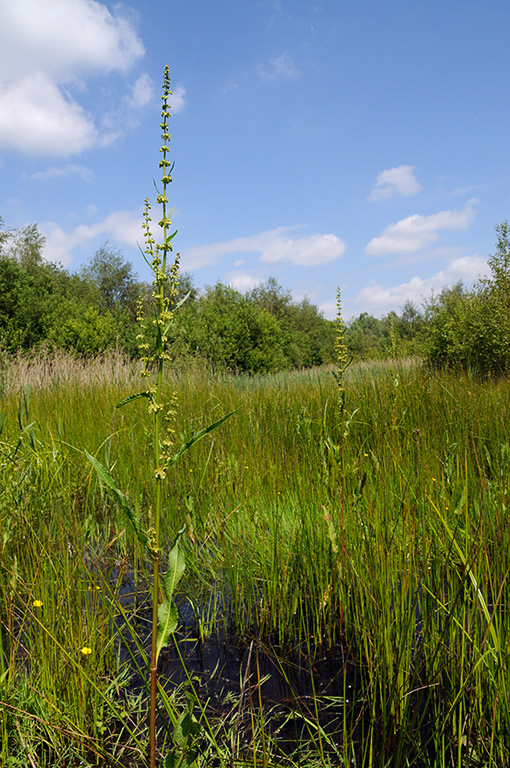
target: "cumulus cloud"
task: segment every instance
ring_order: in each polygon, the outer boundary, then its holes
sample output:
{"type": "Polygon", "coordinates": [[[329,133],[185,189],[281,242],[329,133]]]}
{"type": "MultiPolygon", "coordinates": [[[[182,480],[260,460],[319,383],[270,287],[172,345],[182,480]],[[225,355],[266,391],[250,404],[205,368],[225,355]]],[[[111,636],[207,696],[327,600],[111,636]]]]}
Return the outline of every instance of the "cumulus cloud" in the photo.
{"type": "MultiPolygon", "coordinates": [[[[124,73],[144,54],[144,48],[131,22],[123,13],[120,4],[111,11],[102,3],[95,0],[17,0],[3,4],[0,28],[0,145],[28,154],[41,154],[65,157],[79,153],[99,142],[102,138],[92,115],[87,112],[70,92],[71,87],[77,92],[85,88],[84,78],[95,74],[116,71],[124,73]]],[[[148,81],[141,79],[132,91],[132,98],[142,103],[148,92],[148,81]]]]}
{"type": "Polygon", "coordinates": [[[63,94],[61,90],[42,73],[36,73],[6,87],[0,89],[0,145],[25,153],[61,156],[67,156],[79,153],[91,147],[98,139],[98,132],[91,117],[71,98],[63,94]]]}
{"type": "Polygon", "coordinates": [[[280,227],[272,230],[249,236],[237,238],[227,241],[189,248],[183,250],[183,263],[186,269],[196,269],[214,263],[224,256],[249,252],[258,253],[260,261],[268,263],[286,262],[294,265],[308,267],[332,262],[344,255],[347,246],[341,239],[332,234],[318,234],[301,238],[291,237],[289,233],[293,229],[288,227],[280,227]]]}
{"type": "Polygon", "coordinates": [[[315,266],[319,264],[329,263],[344,255],[346,248],[346,244],[336,236],[332,234],[318,234],[302,238],[293,238],[277,237],[266,245],[260,257],[262,261],[272,263],[283,261],[298,266],[315,266]]]}
{"type": "Polygon", "coordinates": [[[59,225],[52,222],[45,222],[40,225],[40,229],[46,238],[44,256],[48,261],[59,262],[66,266],[71,263],[73,256],[73,251],[100,236],[106,239],[112,238],[116,242],[135,247],[143,244],[142,213],[141,209],[136,211],[121,210],[112,212],[100,222],[87,225],[81,224],[69,232],[65,232],[59,225]]]}
{"type": "Polygon", "coordinates": [[[242,271],[233,271],[225,277],[224,282],[228,285],[242,293],[250,291],[262,282],[261,279],[242,271]]]}
{"type": "Polygon", "coordinates": [[[376,184],[369,197],[370,201],[377,201],[388,198],[397,196],[404,197],[409,197],[418,193],[422,190],[422,186],[417,180],[414,175],[414,167],[409,165],[403,165],[382,171],[377,176],[376,184]]]}
{"type": "Polygon", "coordinates": [[[433,291],[437,292],[446,286],[455,284],[456,282],[461,281],[468,285],[489,272],[487,260],[475,255],[458,258],[451,262],[449,266],[428,278],[414,277],[408,281],[395,286],[387,287],[375,283],[365,287],[361,290],[356,299],[356,306],[361,307],[360,311],[366,311],[375,315],[380,315],[392,310],[397,311],[408,299],[418,304],[433,291]]]}
{"type": "Polygon", "coordinates": [[[258,75],[264,79],[269,80],[294,80],[300,77],[301,72],[294,62],[293,58],[287,51],[279,56],[258,66],[257,71],[258,75]]]}
{"type": "Polygon", "coordinates": [[[477,199],[471,199],[462,210],[448,210],[427,216],[416,214],[412,215],[386,227],[380,236],[373,239],[369,242],[365,249],[368,254],[376,257],[385,256],[389,254],[399,254],[415,252],[429,246],[439,239],[441,231],[456,231],[468,229],[476,214],[477,199]]]}

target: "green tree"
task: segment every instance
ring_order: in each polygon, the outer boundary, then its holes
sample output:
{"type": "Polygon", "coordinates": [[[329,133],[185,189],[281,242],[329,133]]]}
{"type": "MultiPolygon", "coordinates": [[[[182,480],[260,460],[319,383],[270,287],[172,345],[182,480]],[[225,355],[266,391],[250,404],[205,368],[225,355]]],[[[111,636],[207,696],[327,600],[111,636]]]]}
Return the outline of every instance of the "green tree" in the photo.
{"type": "Polygon", "coordinates": [[[31,224],[20,229],[5,233],[1,239],[2,251],[4,255],[17,261],[25,267],[30,267],[34,265],[41,265],[43,261],[42,254],[45,242],[45,237],[40,233],[36,224],[31,224]]]}
{"type": "Polygon", "coordinates": [[[296,368],[309,367],[333,361],[334,357],[333,349],[335,332],[333,323],[326,320],[316,306],[306,297],[299,303],[293,302],[291,293],[282,287],[274,277],[270,277],[266,282],[254,288],[247,294],[247,298],[270,314],[278,323],[279,342],[284,359],[283,368],[296,368]]]}
{"type": "Polygon", "coordinates": [[[131,263],[123,257],[122,253],[105,242],[95,253],[87,265],[82,268],[80,274],[82,278],[96,287],[100,297],[100,303],[104,308],[113,312],[125,310],[131,310],[134,319],[136,312],[135,306],[139,291],[139,285],[131,263]]]}
{"type": "Polygon", "coordinates": [[[118,337],[117,333],[118,329],[114,317],[109,313],[100,313],[97,308],[89,306],[80,306],[68,300],[60,304],[59,312],[54,314],[53,319],[59,318],[59,322],[52,322],[48,329],[47,337],[51,346],[72,351],[84,356],[93,356],[106,349],[115,346],[118,337]]]}
{"type": "Polygon", "coordinates": [[[384,327],[382,321],[364,311],[356,318],[350,321],[345,330],[345,339],[349,352],[355,359],[364,360],[381,356],[381,346],[384,336],[384,327]]]}
{"type": "Polygon", "coordinates": [[[0,257],[1,257],[3,253],[4,245],[7,241],[9,236],[9,232],[4,230],[3,229],[3,219],[0,215],[0,257]]]}
{"type": "Polygon", "coordinates": [[[471,291],[467,291],[459,284],[443,291],[426,305],[426,315],[430,323],[428,361],[435,366],[467,369],[484,376],[510,373],[510,228],[506,221],[496,227],[497,238],[496,253],[487,260],[492,274],[480,280],[471,291]]]}
{"type": "Polygon", "coordinates": [[[266,310],[257,306],[254,302],[231,287],[219,283],[213,287],[208,287],[205,292],[198,300],[193,325],[190,329],[190,348],[195,355],[206,359],[215,366],[236,372],[259,372],[275,370],[282,366],[284,359],[279,341],[278,323],[266,310]]]}
{"type": "Polygon", "coordinates": [[[486,286],[498,295],[504,308],[510,312],[510,227],[507,220],[496,226],[497,242],[496,249],[496,253],[489,258],[488,262],[492,275],[492,280],[482,280],[481,284],[486,286]]]}

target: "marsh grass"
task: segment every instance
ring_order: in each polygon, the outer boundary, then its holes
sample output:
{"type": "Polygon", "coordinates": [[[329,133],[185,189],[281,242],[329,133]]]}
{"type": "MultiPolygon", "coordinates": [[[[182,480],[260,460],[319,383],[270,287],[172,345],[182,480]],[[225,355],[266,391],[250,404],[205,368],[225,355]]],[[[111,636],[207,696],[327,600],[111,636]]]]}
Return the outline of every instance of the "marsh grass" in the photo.
{"type": "MultiPolygon", "coordinates": [[[[256,672],[252,659],[249,695],[241,703],[251,711],[252,764],[354,764],[361,766],[509,766],[508,652],[510,639],[508,613],[510,439],[508,423],[510,384],[427,373],[412,365],[399,366],[397,396],[393,366],[351,367],[344,376],[349,406],[357,409],[344,448],[343,479],[323,442],[339,428],[335,382],[329,372],[317,371],[258,378],[218,378],[201,371],[174,371],[163,387],[183,392],[176,424],[177,438],[183,442],[221,413],[239,408],[236,417],[205,438],[175,466],[172,484],[164,492],[161,536],[164,548],[186,521],[185,549],[188,568],[181,585],[182,607],[192,604],[195,618],[194,636],[206,643],[211,637],[236,637],[239,645],[272,648],[276,665],[296,648],[309,659],[316,695],[309,700],[300,758],[285,756],[278,749],[278,721],[271,722],[270,707],[258,701],[256,672]],[[318,658],[337,653],[339,681],[349,695],[328,705],[312,673],[318,658]],[[335,734],[321,732],[326,707],[336,707],[335,734]]],[[[121,366],[115,383],[93,370],[88,381],[79,367],[75,380],[67,368],[65,387],[42,381],[2,397],[1,581],[2,671],[2,766],[15,755],[31,755],[37,765],[57,765],[56,755],[103,755],[140,754],[145,734],[136,697],[130,697],[111,624],[116,602],[104,602],[87,587],[107,581],[114,596],[123,588],[122,568],[146,572],[145,560],[112,499],[102,491],[88,462],[68,445],[80,445],[109,466],[142,517],[149,514],[152,492],[146,469],[151,459],[150,423],[145,409],[135,403],[129,416],[113,407],[131,388],[132,365],[121,366]],[[80,653],[82,646],[94,649],[87,658],[80,653]]],[[[203,701],[208,720],[207,754],[227,766],[235,719],[225,722],[203,701]]],[[[246,747],[237,747],[236,760],[247,757],[246,747]]]]}

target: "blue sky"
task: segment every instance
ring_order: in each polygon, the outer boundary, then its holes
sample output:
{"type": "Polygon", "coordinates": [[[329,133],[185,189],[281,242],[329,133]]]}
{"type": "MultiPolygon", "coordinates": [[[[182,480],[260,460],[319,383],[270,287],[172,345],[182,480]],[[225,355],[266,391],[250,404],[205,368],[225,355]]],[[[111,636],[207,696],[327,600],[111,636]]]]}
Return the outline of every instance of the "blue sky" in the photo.
{"type": "Polygon", "coordinates": [[[380,316],[412,299],[416,303],[460,279],[469,285],[486,271],[486,258],[494,251],[495,225],[510,216],[510,127],[509,72],[510,6],[507,0],[273,0],[132,0],[126,3],[86,0],[18,0],[0,6],[0,215],[9,229],[36,222],[46,238],[44,257],[76,270],[107,240],[128,258],[141,278],[150,278],[139,251],[144,198],[155,198],[153,180],[158,178],[160,101],[163,66],[169,65],[174,93],[171,149],[175,167],[170,194],[183,270],[191,271],[198,286],[224,281],[244,291],[273,275],[298,301],[306,295],[330,318],[334,316],[336,287],[341,286],[346,319],[364,311],[380,316]]]}

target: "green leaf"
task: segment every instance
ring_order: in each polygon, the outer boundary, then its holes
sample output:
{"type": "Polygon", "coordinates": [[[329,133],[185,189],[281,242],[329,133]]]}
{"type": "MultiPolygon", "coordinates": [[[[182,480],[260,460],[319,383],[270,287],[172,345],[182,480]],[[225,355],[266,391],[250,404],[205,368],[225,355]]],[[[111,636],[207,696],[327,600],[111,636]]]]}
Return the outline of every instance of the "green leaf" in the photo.
{"type": "Polygon", "coordinates": [[[169,752],[166,756],[164,762],[164,768],[177,768],[181,761],[174,752],[169,752]]]}
{"type": "Polygon", "coordinates": [[[172,233],[172,234],[165,238],[164,245],[166,246],[170,244],[170,243],[174,238],[177,234],[177,229],[176,231],[172,233]]]}
{"type": "Polygon", "coordinates": [[[184,553],[179,548],[178,540],[184,531],[184,528],[178,535],[175,543],[169,555],[168,570],[162,577],[162,582],[167,600],[171,600],[175,591],[176,587],[184,572],[186,566],[184,553]]]}
{"type": "Polygon", "coordinates": [[[177,723],[173,733],[173,737],[176,744],[180,747],[184,749],[187,745],[188,740],[190,735],[194,735],[200,731],[200,726],[188,711],[182,713],[177,723]]]}
{"type": "MultiPolygon", "coordinates": [[[[177,722],[175,725],[173,733],[173,739],[176,744],[184,750],[188,745],[189,737],[197,734],[200,732],[201,728],[200,724],[193,715],[193,708],[194,706],[193,699],[188,695],[186,705],[177,722]]],[[[188,764],[191,761],[187,760],[188,764]]]]}
{"type": "Polygon", "coordinates": [[[172,308],[173,311],[177,310],[181,306],[188,300],[191,294],[190,290],[186,295],[177,302],[172,308]]]}
{"type": "Polygon", "coordinates": [[[358,412],[360,408],[356,408],[350,415],[345,424],[344,433],[344,437],[348,437],[350,427],[353,420],[355,416],[358,412]]]}
{"type": "Polygon", "coordinates": [[[145,391],[139,393],[133,394],[127,397],[117,404],[115,408],[119,408],[123,406],[128,403],[140,398],[145,398],[152,399],[152,395],[149,392],[145,391]]]}
{"type": "Polygon", "coordinates": [[[184,573],[186,565],[184,553],[179,549],[179,539],[184,532],[185,528],[182,528],[178,533],[173,547],[169,555],[168,570],[161,578],[162,584],[164,589],[166,600],[159,606],[158,611],[157,654],[157,659],[163,647],[168,644],[171,634],[175,632],[178,622],[178,613],[177,608],[172,601],[172,598],[178,583],[184,573]]]}
{"type": "Polygon", "coordinates": [[[170,637],[175,631],[178,625],[178,612],[177,607],[173,601],[166,600],[158,607],[158,625],[157,636],[156,659],[158,659],[162,649],[169,643],[170,637]]]}
{"type": "Polygon", "coordinates": [[[97,473],[100,483],[110,489],[117,501],[122,511],[130,524],[138,539],[144,546],[148,546],[148,541],[147,537],[142,530],[139,521],[134,512],[131,508],[124,493],[117,487],[112,476],[103,464],[85,450],[84,452],[97,473]]]}
{"type": "MultiPolygon", "coordinates": [[[[173,306],[172,305],[171,311],[174,312],[180,308],[188,299],[192,292],[188,292],[188,293],[173,306]]],[[[173,316],[168,322],[164,328],[162,335],[166,336],[169,330],[173,323],[173,316]]]]}
{"type": "Polygon", "coordinates": [[[173,733],[173,737],[174,741],[177,745],[183,749],[185,748],[187,743],[190,730],[190,717],[187,711],[184,711],[180,716],[174,729],[173,733]]]}
{"type": "Polygon", "coordinates": [[[195,434],[190,440],[183,444],[179,450],[170,461],[170,465],[174,463],[188,450],[198,441],[206,435],[218,427],[240,409],[236,409],[215,422],[204,428],[195,434]]]}

